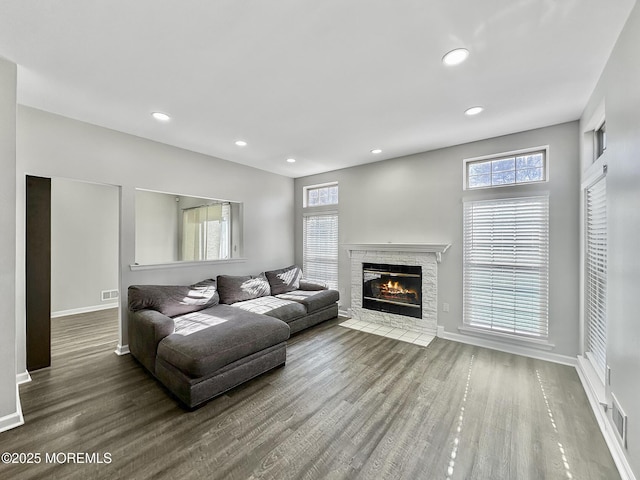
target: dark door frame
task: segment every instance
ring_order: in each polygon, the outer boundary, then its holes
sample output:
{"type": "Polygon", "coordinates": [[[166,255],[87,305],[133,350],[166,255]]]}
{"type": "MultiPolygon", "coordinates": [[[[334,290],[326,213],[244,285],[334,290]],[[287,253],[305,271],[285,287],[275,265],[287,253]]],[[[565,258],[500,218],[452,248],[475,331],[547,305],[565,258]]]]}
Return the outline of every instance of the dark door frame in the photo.
{"type": "Polygon", "coordinates": [[[51,179],[26,175],[26,237],[25,242],[26,250],[25,254],[26,322],[26,362],[27,372],[51,366],[51,221],[51,179]]]}

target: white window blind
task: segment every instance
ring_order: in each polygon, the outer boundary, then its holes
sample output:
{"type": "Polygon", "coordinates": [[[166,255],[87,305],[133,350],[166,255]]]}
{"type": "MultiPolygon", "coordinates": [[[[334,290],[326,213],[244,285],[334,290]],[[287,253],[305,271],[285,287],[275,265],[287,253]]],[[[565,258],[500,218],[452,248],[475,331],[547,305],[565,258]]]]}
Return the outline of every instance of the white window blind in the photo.
{"type": "Polygon", "coordinates": [[[586,189],[586,235],[585,270],[586,276],[585,283],[586,342],[586,350],[594,366],[604,379],[606,364],[606,339],[607,321],[606,308],[607,286],[607,229],[606,196],[606,177],[603,177],[586,189]]]}
{"type": "Polygon", "coordinates": [[[464,206],[464,283],[463,287],[464,303],[464,323],[468,326],[480,328],[502,333],[541,338],[548,337],[548,261],[549,255],[548,196],[467,202],[464,206]]]}
{"type": "Polygon", "coordinates": [[[338,280],[338,213],[331,213],[311,214],[304,216],[303,227],[303,269],[305,278],[324,281],[332,288],[337,288],[338,280]]]}

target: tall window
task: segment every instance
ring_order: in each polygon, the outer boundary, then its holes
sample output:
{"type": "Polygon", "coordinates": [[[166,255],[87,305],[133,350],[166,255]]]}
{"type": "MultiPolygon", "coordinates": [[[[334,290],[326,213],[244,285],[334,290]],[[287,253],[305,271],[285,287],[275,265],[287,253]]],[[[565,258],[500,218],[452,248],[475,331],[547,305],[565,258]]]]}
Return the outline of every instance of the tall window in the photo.
{"type": "Polygon", "coordinates": [[[548,338],[548,311],[549,205],[547,196],[466,202],[464,206],[464,264],[463,269],[464,321],[465,325],[496,332],[543,339],[548,338]]]}
{"type": "Polygon", "coordinates": [[[204,260],[217,260],[230,258],[230,203],[218,203],[185,209],[183,212],[182,259],[187,261],[204,260]]]}
{"type": "Polygon", "coordinates": [[[586,207],[585,276],[585,307],[586,329],[586,352],[592,363],[603,379],[606,368],[606,355],[607,317],[606,313],[607,283],[607,232],[606,177],[602,177],[586,189],[585,196],[586,207]]]}
{"type": "Polygon", "coordinates": [[[306,278],[323,281],[333,288],[338,288],[338,214],[337,210],[338,198],[338,187],[336,183],[305,187],[304,192],[303,235],[303,270],[306,278]]]}

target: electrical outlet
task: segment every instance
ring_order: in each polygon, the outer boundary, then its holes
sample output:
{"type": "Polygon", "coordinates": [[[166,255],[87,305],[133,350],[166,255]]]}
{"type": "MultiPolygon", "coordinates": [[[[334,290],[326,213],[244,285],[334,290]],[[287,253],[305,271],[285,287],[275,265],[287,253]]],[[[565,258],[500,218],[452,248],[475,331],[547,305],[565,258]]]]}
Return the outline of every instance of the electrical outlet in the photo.
{"type": "Polygon", "coordinates": [[[447,302],[443,303],[443,312],[448,312],[450,311],[450,307],[449,303],[445,303],[447,302]]]}

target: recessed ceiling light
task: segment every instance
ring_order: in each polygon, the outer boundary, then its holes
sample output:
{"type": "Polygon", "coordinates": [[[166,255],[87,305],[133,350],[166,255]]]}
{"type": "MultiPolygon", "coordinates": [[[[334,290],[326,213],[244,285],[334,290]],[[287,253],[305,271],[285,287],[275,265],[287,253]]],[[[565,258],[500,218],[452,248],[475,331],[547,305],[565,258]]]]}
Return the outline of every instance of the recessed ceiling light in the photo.
{"type": "Polygon", "coordinates": [[[289,163],[295,163],[296,161],[296,159],[292,158],[287,158],[286,162],[287,161],[289,163]]]}
{"type": "Polygon", "coordinates": [[[162,122],[166,122],[170,120],[171,117],[168,114],[160,112],[153,112],[152,115],[155,119],[162,122]]]}
{"type": "Polygon", "coordinates": [[[482,112],[485,109],[481,106],[475,106],[470,108],[469,108],[463,113],[468,116],[473,116],[478,114],[482,112]]]}
{"type": "Polygon", "coordinates": [[[442,60],[444,64],[450,66],[457,65],[463,62],[467,59],[469,55],[469,51],[464,48],[458,48],[449,52],[443,56],[442,60]]]}
{"type": "Polygon", "coordinates": [[[238,146],[241,147],[247,146],[247,142],[243,140],[237,140],[234,144],[238,146]]]}
{"type": "Polygon", "coordinates": [[[383,151],[380,149],[372,149],[371,152],[373,154],[379,154],[383,151]]]}

